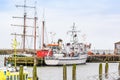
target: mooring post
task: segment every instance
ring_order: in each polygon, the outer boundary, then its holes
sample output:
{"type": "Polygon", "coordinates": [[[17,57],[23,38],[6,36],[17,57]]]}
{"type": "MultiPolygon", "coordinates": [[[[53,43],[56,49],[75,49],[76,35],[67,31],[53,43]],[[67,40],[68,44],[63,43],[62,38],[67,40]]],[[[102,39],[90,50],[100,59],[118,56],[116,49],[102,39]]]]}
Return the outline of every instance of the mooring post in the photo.
{"type": "Polygon", "coordinates": [[[76,64],[73,64],[72,71],[72,80],[76,80],[76,64]]]}
{"type": "Polygon", "coordinates": [[[36,64],[34,64],[33,69],[33,80],[37,80],[37,69],[36,64]]]}
{"type": "Polygon", "coordinates": [[[67,68],[65,64],[63,66],[63,80],[67,80],[67,68]]]}
{"type": "Polygon", "coordinates": [[[108,62],[106,62],[105,67],[105,78],[107,79],[108,78],[108,74],[109,66],[108,62]]]}
{"type": "Polygon", "coordinates": [[[102,80],[102,63],[100,63],[99,66],[99,80],[102,80]]]}
{"type": "Polygon", "coordinates": [[[19,79],[22,80],[23,80],[23,67],[24,66],[20,65],[19,75],[19,79]]]}
{"type": "Polygon", "coordinates": [[[5,67],[7,63],[6,60],[6,56],[4,59],[4,65],[5,67]]]}

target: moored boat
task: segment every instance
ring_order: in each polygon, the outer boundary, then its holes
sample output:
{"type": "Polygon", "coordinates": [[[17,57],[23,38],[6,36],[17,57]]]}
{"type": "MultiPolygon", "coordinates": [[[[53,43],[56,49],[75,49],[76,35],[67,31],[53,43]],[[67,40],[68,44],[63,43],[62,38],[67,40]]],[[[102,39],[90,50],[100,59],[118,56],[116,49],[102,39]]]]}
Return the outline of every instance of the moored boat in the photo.
{"type": "Polygon", "coordinates": [[[73,27],[71,31],[68,32],[71,33],[72,40],[70,42],[63,46],[62,44],[62,40],[60,40],[58,41],[58,45],[54,45],[53,47],[53,45],[49,46],[50,50],[54,53],[53,54],[52,56],[46,56],[45,59],[45,64],[50,65],[60,65],[67,64],[65,65],[78,64],[85,64],[87,59],[87,53],[90,48],[91,44],[79,43],[78,36],[77,37],[77,32],[80,32],[75,29],[75,24],[73,24],[73,27]]]}

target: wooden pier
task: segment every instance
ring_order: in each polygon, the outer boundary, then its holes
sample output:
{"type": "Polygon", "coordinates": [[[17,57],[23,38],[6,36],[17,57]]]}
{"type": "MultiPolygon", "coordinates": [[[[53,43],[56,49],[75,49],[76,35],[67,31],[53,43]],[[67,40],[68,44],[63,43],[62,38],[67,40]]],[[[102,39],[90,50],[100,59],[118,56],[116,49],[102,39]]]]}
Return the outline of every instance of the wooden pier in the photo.
{"type": "MultiPolygon", "coordinates": [[[[44,65],[44,59],[43,58],[31,57],[17,57],[16,60],[16,64],[17,66],[22,65],[29,66],[33,66],[34,64],[35,59],[36,61],[36,65],[41,66],[39,65],[44,65]]],[[[8,65],[6,64],[10,64],[14,65],[15,61],[15,58],[13,57],[8,57],[6,58],[5,56],[4,61],[4,66],[8,65]]]]}
{"type": "MultiPolygon", "coordinates": [[[[13,54],[14,53],[14,49],[0,49],[0,54],[13,54]]],[[[26,49],[25,52],[28,53],[34,54],[35,53],[34,49],[26,49]]],[[[17,49],[17,51],[16,49],[17,53],[23,53],[23,49],[17,49]]]]}
{"type": "Polygon", "coordinates": [[[101,54],[98,55],[98,54],[95,55],[94,53],[93,55],[89,55],[87,61],[88,62],[107,62],[105,61],[112,62],[119,62],[120,60],[120,55],[114,55],[116,54],[112,55],[114,54],[109,54],[105,55],[101,54]]]}

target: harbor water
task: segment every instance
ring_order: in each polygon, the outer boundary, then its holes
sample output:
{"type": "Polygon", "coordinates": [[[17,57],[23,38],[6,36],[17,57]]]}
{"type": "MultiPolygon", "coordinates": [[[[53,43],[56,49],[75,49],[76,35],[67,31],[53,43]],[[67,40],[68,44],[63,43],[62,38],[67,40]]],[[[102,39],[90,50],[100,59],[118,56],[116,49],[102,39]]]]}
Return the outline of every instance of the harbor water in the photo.
{"type": "MultiPolygon", "coordinates": [[[[40,66],[38,67],[37,68],[37,74],[39,78],[39,80],[63,80],[63,66],[40,66]]],[[[90,78],[96,75],[98,75],[99,71],[98,73],[99,69],[99,63],[85,63],[87,64],[77,65],[76,68],[76,76],[77,80],[90,80],[90,78]]],[[[118,63],[109,63],[109,73],[117,72],[118,70],[118,63]]],[[[67,66],[67,80],[72,80],[72,66],[67,66]]],[[[0,67],[3,67],[4,65],[4,57],[8,55],[0,55],[0,67]]],[[[32,76],[32,69],[33,69],[32,67],[28,67],[28,71],[30,72],[30,76],[32,76]]],[[[103,74],[104,72],[105,62],[104,64],[103,62],[103,74]]]]}

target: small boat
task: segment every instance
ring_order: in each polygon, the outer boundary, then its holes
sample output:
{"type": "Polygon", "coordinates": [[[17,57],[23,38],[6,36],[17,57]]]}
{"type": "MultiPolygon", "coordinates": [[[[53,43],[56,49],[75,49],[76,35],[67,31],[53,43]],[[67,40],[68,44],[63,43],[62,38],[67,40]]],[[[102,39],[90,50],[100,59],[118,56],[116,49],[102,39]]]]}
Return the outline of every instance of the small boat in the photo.
{"type": "MultiPolygon", "coordinates": [[[[46,56],[45,59],[45,64],[48,65],[60,65],[67,64],[65,65],[78,64],[85,64],[87,59],[87,53],[90,48],[91,44],[79,43],[77,33],[78,32],[80,32],[75,29],[75,25],[74,23],[72,30],[68,32],[71,33],[72,40],[68,43],[64,45],[62,45],[62,40],[58,40],[58,44],[54,44],[48,45],[50,49],[49,51],[51,51],[52,51],[52,56],[48,56],[46,56]]],[[[49,53],[48,51],[48,55],[49,55],[49,53]]]]}
{"type": "MultiPolygon", "coordinates": [[[[5,68],[0,68],[0,80],[19,80],[19,70],[16,70],[15,67],[3,67],[5,68]]],[[[32,78],[28,77],[28,73],[29,74],[26,70],[25,68],[23,75],[23,77],[24,75],[23,80],[32,80],[32,78]]]]}

